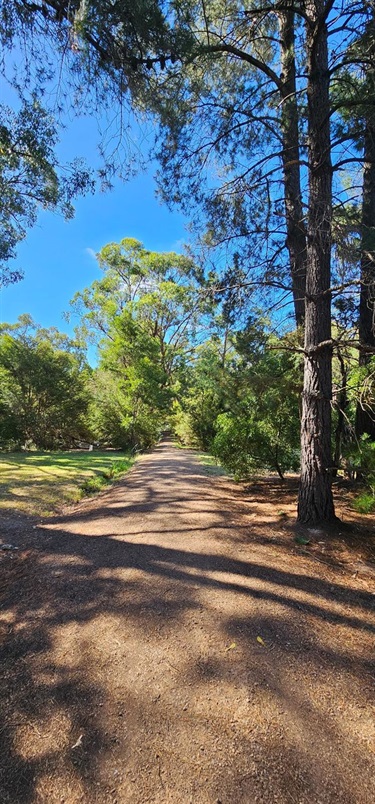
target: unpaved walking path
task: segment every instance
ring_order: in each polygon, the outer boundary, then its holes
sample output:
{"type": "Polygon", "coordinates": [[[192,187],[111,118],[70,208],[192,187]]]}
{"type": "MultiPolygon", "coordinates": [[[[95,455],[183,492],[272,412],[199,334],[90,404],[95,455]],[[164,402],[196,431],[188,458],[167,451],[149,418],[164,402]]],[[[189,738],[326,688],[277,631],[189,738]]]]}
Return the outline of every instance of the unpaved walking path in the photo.
{"type": "Polygon", "coordinates": [[[40,525],[33,533],[21,570],[3,603],[2,649],[5,671],[0,690],[5,716],[0,724],[0,802],[8,803],[165,804],[229,804],[261,802],[265,804],[373,804],[375,797],[375,749],[373,710],[374,588],[347,573],[341,574],[297,551],[275,524],[279,512],[253,494],[246,495],[226,478],[209,477],[193,455],[165,443],[141,458],[125,480],[104,494],[40,525]]]}

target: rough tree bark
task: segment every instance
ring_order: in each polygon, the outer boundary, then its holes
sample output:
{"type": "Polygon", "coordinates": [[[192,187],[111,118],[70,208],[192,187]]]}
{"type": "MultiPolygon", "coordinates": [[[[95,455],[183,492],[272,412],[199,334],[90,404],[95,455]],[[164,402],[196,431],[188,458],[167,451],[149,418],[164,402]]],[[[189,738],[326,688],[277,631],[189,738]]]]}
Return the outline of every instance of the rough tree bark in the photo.
{"type": "Polygon", "coordinates": [[[305,350],[301,434],[301,476],[298,505],[298,520],[302,523],[314,525],[335,519],[332,492],[331,423],[332,370],[330,270],[332,197],[332,174],[330,140],[330,111],[327,32],[325,17],[325,4],[320,0],[308,0],[305,4],[306,18],[306,41],[308,65],[308,127],[309,195],[305,321],[305,350]]]}
{"type": "Polygon", "coordinates": [[[287,238],[286,243],[289,255],[296,326],[303,326],[305,314],[306,270],[306,231],[303,214],[300,168],[299,130],[298,121],[298,108],[296,90],[295,39],[295,15],[292,0],[291,8],[279,13],[279,18],[282,72],[280,90],[282,104],[281,123],[283,142],[283,153],[282,158],[283,166],[285,201],[287,238]]]}

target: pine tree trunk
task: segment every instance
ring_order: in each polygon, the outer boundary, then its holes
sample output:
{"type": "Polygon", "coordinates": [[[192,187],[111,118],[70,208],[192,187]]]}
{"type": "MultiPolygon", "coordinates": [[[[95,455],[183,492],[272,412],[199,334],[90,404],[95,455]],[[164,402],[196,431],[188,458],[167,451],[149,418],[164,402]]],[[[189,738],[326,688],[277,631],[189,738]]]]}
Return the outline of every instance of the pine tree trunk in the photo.
{"type": "Polygon", "coordinates": [[[306,270],[306,232],[303,215],[300,169],[299,131],[298,122],[298,109],[296,91],[295,42],[295,16],[293,8],[279,14],[282,78],[281,94],[282,100],[282,110],[281,123],[283,142],[283,152],[282,157],[284,181],[287,237],[286,242],[289,254],[295,317],[297,326],[303,326],[305,315],[306,270]]]}
{"type": "MultiPolygon", "coordinates": [[[[375,125],[368,121],[365,132],[364,163],[362,215],[362,230],[361,283],[359,317],[359,338],[361,345],[375,348],[375,125]]],[[[375,440],[375,411],[371,414],[358,403],[356,414],[356,434],[357,438],[367,433],[375,440]]],[[[367,365],[371,355],[361,352],[359,360],[360,365],[367,365]]]]}
{"type": "Polygon", "coordinates": [[[332,204],[332,173],[330,149],[330,116],[327,29],[324,19],[324,3],[320,0],[309,0],[305,4],[308,19],[306,27],[306,38],[308,61],[308,140],[309,162],[309,195],[305,321],[305,351],[301,433],[301,476],[298,507],[298,522],[314,525],[334,519],[331,468],[331,412],[332,378],[331,314],[330,278],[331,226],[332,204]]]}

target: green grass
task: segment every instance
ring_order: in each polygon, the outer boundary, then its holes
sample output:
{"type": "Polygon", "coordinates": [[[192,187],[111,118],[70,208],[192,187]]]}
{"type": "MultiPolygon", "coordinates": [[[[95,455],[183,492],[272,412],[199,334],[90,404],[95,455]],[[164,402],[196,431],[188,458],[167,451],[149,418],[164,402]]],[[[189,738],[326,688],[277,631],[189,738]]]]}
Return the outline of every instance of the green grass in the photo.
{"type": "Polygon", "coordinates": [[[129,469],[135,460],[129,454],[110,451],[70,451],[62,452],[0,453],[0,511],[19,511],[25,514],[43,516],[59,511],[62,505],[75,502],[88,494],[96,493],[104,486],[129,469]]]}
{"type": "Polygon", "coordinates": [[[223,467],[221,466],[219,461],[216,457],[211,455],[208,453],[199,453],[197,456],[199,462],[204,466],[205,474],[215,476],[220,476],[227,475],[227,473],[223,467]]]}

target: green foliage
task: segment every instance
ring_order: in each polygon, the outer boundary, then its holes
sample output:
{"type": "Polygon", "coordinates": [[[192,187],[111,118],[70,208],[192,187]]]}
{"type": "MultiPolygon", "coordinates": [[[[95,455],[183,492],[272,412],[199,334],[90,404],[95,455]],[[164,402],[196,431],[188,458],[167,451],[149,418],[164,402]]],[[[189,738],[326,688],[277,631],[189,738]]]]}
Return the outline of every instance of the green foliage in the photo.
{"type": "Polygon", "coordinates": [[[102,472],[86,479],[80,486],[81,492],[85,497],[98,492],[107,485],[112,483],[115,479],[125,473],[130,467],[132,463],[132,459],[129,457],[125,459],[113,461],[109,467],[102,472]]]}
{"type": "Polygon", "coordinates": [[[246,478],[254,472],[265,469],[276,471],[281,475],[286,469],[297,469],[299,464],[299,402],[301,379],[300,361],[296,355],[282,349],[278,350],[278,345],[285,348],[284,342],[268,338],[260,326],[257,335],[251,323],[250,329],[230,335],[226,329],[221,338],[217,335],[199,349],[195,366],[190,371],[188,384],[189,389],[174,417],[174,427],[181,440],[188,445],[201,447],[214,453],[223,465],[238,478],[246,478]]]}
{"type": "Polygon", "coordinates": [[[356,498],[353,502],[353,508],[359,513],[363,514],[367,514],[375,512],[375,493],[370,493],[363,490],[356,498]]]}
{"type": "Polygon", "coordinates": [[[1,201],[0,224],[1,229],[0,242],[0,286],[18,280],[21,275],[20,271],[11,271],[7,262],[15,257],[17,244],[26,236],[27,229],[34,225],[40,208],[60,211],[67,220],[75,214],[72,202],[73,197],[94,188],[90,172],[82,160],[77,159],[61,170],[55,150],[58,140],[55,122],[52,117],[42,106],[36,96],[29,101],[25,101],[17,114],[4,105],[0,103],[0,193],[1,201]]]}
{"type": "Polygon", "coordinates": [[[356,475],[359,480],[363,483],[364,487],[359,493],[353,503],[353,507],[361,513],[369,513],[375,510],[375,442],[371,440],[368,435],[364,435],[358,442],[352,443],[347,447],[345,452],[346,464],[346,470],[351,476],[356,475]]]}
{"type": "Polygon", "coordinates": [[[96,476],[89,478],[83,482],[80,488],[82,492],[83,496],[88,496],[92,494],[99,492],[108,482],[104,476],[105,475],[96,476]]]}
{"type": "Polygon", "coordinates": [[[97,83],[99,92],[101,77],[105,76],[110,93],[110,79],[116,85],[116,71],[122,74],[123,80],[136,82],[134,73],[146,76],[152,67],[164,67],[167,56],[172,62],[180,52],[186,35],[177,24],[182,15],[183,5],[172,3],[159,3],[155,0],[122,0],[118,2],[104,3],[100,0],[60,0],[57,11],[55,0],[45,0],[42,5],[21,3],[16,0],[10,0],[0,8],[0,40],[4,46],[26,41],[30,54],[36,55],[34,39],[37,35],[64,55],[73,74],[72,85],[77,87],[78,79],[97,83]]]}
{"type": "Polygon", "coordinates": [[[127,178],[134,172],[134,165],[143,161],[127,132],[128,126],[123,124],[123,117],[132,115],[130,95],[136,96],[151,70],[165,69],[166,58],[175,61],[177,51],[181,52],[186,34],[175,22],[181,13],[170,4],[167,14],[156,0],[123,0],[104,4],[98,0],[60,0],[57,7],[54,0],[38,3],[26,3],[15,0],[0,3],[0,42],[4,55],[0,63],[0,72],[11,85],[15,97],[14,110],[0,105],[0,196],[2,200],[2,234],[0,242],[0,260],[3,283],[18,281],[22,271],[11,270],[7,262],[15,256],[17,243],[25,237],[27,229],[35,223],[40,207],[61,211],[68,219],[74,211],[71,202],[74,196],[93,187],[92,176],[79,158],[63,168],[59,163],[56,148],[62,114],[79,115],[83,113],[99,116],[103,109],[110,109],[113,126],[103,137],[99,148],[104,161],[98,175],[103,187],[109,187],[115,172],[127,178]]]}
{"type": "MultiPolygon", "coordinates": [[[[217,0],[176,2],[149,0],[110,2],[68,0],[26,3],[10,0],[0,11],[0,35],[4,44],[29,40],[32,32],[42,33],[63,54],[79,99],[93,86],[97,102],[127,96],[159,123],[162,192],[168,201],[197,211],[197,228],[204,246],[237,250],[234,268],[226,273],[227,294],[221,298],[228,323],[238,329],[239,286],[262,286],[258,300],[272,287],[272,307],[288,296],[295,255],[305,255],[305,244],[297,243],[294,233],[308,227],[308,287],[313,269],[314,294],[323,304],[306,306],[307,324],[313,309],[314,327],[306,326],[306,368],[316,368],[316,389],[304,397],[307,419],[319,434],[325,466],[316,450],[305,478],[330,472],[330,348],[314,341],[313,331],[323,342],[330,339],[329,250],[332,194],[329,181],[322,183],[312,204],[307,191],[323,152],[327,176],[333,176],[336,203],[333,232],[336,243],[337,284],[357,283],[358,245],[362,258],[362,288],[373,286],[373,212],[363,215],[373,196],[373,180],[365,166],[363,195],[356,175],[359,161],[373,166],[374,27],[373,4],[343,4],[335,10],[336,26],[325,26],[331,7],[315,3],[280,6],[217,0]],[[324,125],[317,127],[310,113],[318,96],[324,125]],[[322,430],[319,406],[328,410],[322,430]],[[343,167],[351,172],[349,179],[339,179],[343,167]],[[332,124],[332,154],[329,150],[329,120],[332,124]],[[303,164],[302,184],[297,170],[303,164]],[[335,37],[333,30],[347,32],[335,37]]],[[[163,419],[180,403],[180,427],[205,446],[213,443],[240,477],[260,465],[278,469],[296,464],[294,439],[299,430],[295,367],[271,358],[270,349],[246,355],[238,339],[231,360],[196,353],[197,365],[191,366],[188,355],[197,348],[194,324],[188,333],[181,324],[197,309],[195,293],[167,273],[169,255],[151,255],[133,240],[105,247],[100,258],[106,269],[106,278],[76,298],[84,309],[83,326],[89,334],[102,332],[100,370],[113,377],[115,390],[110,417],[93,403],[93,417],[107,437],[133,444],[146,443],[163,419]],[[208,381],[203,374],[204,359],[208,367],[208,381]]],[[[52,154],[44,164],[43,158],[20,163],[40,204],[57,204],[57,183],[52,154]]],[[[33,207],[22,207],[22,193],[5,221],[8,228],[2,247],[6,258],[22,234],[17,219],[33,222],[33,207]]],[[[2,132],[6,174],[5,199],[14,180],[11,126],[6,123],[2,132]]],[[[340,324],[355,323],[355,311],[344,291],[336,303],[340,324]]],[[[364,324],[373,301],[369,292],[360,316],[359,336],[363,343],[364,324]]],[[[40,92],[50,66],[30,67],[40,92]]],[[[39,135],[30,149],[36,153],[39,141],[49,144],[39,135]]],[[[330,501],[320,512],[334,510],[330,501]]],[[[300,303],[306,293],[297,287],[300,303]]],[[[341,414],[347,407],[341,394],[341,414]]],[[[318,513],[306,511],[306,521],[318,513]]],[[[0,405],[7,407],[6,391],[0,405]]],[[[366,400],[366,412],[374,406],[366,400]]]]}
{"type": "Polygon", "coordinates": [[[89,437],[85,417],[89,402],[87,390],[89,371],[76,344],[54,330],[50,333],[35,327],[28,316],[23,316],[14,327],[3,327],[3,332],[0,336],[0,375],[1,379],[0,396],[0,443],[2,449],[18,448],[27,444],[42,449],[54,449],[72,445],[81,439],[89,437]],[[63,349],[61,340],[66,345],[63,349]]]}
{"type": "Polygon", "coordinates": [[[113,373],[99,368],[94,373],[90,383],[91,397],[88,414],[88,425],[93,434],[95,442],[121,449],[141,450],[149,447],[157,441],[165,418],[165,411],[151,410],[149,405],[143,404],[141,399],[136,398],[135,391],[130,383],[113,373]]]}
{"type": "Polygon", "coordinates": [[[375,355],[363,365],[359,365],[357,361],[351,361],[348,382],[348,395],[353,415],[355,407],[359,404],[371,417],[375,418],[375,355]]]}
{"type": "Polygon", "coordinates": [[[375,511],[375,442],[367,435],[363,435],[359,441],[353,441],[346,445],[344,452],[344,464],[346,473],[353,478],[355,477],[360,483],[362,487],[353,500],[353,508],[360,513],[367,514],[375,511]]]}
{"type": "Polygon", "coordinates": [[[255,472],[267,469],[278,472],[282,476],[287,469],[297,470],[299,466],[299,437],[298,396],[289,397],[281,386],[273,382],[272,378],[268,377],[268,387],[265,386],[261,401],[251,388],[237,409],[237,413],[224,413],[219,415],[217,421],[217,432],[213,444],[213,451],[237,479],[245,479],[255,472]]]}
{"type": "Polygon", "coordinates": [[[209,339],[197,347],[194,364],[189,366],[185,378],[183,393],[179,397],[179,405],[174,409],[173,424],[176,432],[183,442],[189,446],[198,447],[210,452],[216,432],[216,419],[236,390],[232,386],[232,375],[229,369],[232,361],[235,361],[235,353],[228,336],[229,331],[220,319],[212,322],[215,330],[209,339]]]}
{"type": "Polygon", "coordinates": [[[196,341],[198,324],[208,305],[199,295],[202,276],[192,261],[185,256],[172,253],[158,253],[147,251],[139,241],[128,238],[117,244],[113,243],[104,247],[97,257],[104,273],[103,278],[75,296],[72,303],[73,309],[80,317],[79,334],[99,343],[99,367],[93,378],[89,421],[98,441],[119,447],[146,448],[156,441],[173,405],[174,400],[184,380],[186,360],[196,341]]]}

